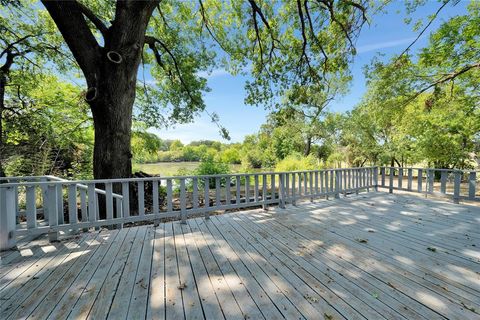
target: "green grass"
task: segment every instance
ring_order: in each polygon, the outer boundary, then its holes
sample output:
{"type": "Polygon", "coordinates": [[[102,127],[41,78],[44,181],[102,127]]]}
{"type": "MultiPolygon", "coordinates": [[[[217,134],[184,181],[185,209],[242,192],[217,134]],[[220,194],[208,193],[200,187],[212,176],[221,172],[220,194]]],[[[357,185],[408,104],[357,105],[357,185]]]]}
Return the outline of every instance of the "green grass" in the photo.
{"type": "MultiPolygon", "coordinates": [[[[141,171],[152,175],[171,176],[178,175],[182,171],[188,171],[190,172],[194,170],[199,166],[199,162],[158,162],[160,163],[140,164],[134,164],[134,172],[141,171]]],[[[230,165],[231,172],[241,172],[241,165],[230,165]]]]}

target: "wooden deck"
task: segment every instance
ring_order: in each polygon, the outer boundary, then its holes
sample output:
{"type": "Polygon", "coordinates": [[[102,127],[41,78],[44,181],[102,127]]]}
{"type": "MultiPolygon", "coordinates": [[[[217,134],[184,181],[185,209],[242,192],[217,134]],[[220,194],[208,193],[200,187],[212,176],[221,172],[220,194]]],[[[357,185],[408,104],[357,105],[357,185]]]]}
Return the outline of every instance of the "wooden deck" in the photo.
{"type": "Polygon", "coordinates": [[[2,253],[0,280],[0,319],[84,319],[179,319],[183,318],[230,319],[342,319],[480,319],[480,207],[456,205],[415,196],[372,193],[367,195],[271,210],[267,212],[260,210],[245,211],[214,216],[208,221],[201,218],[189,219],[185,226],[177,222],[137,227],[86,233],[52,244],[42,238],[18,245],[20,250],[2,253]]]}

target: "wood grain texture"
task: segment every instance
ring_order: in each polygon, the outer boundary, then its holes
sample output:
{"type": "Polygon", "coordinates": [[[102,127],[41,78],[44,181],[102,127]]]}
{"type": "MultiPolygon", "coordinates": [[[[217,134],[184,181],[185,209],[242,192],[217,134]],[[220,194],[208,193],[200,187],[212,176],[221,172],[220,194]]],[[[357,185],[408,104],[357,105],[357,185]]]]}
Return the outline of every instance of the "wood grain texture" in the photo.
{"type": "MultiPolygon", "coordinates": [[[[19,244],[19,251],[3,255],[0,295],[2,302],[0,318],[8,319],[281,319],[480,319],[480,207],[454,204],[412,195],[372,193],[327,201],[299,202],[297,206],[287,205],[285,210],[273,206],[269,211],[258,209],[191,219],[185,225],[178,221],[113,230],[103,230],[80,234],[60,243],[50,244],[45,237],[19,244]]],[[[307,177],[309,193],[323,187],[323,181],[330,182],[335,173],[329,171],[329,176],[307,177]]],[[[340,181],[345,185],[364,182],[362,176],[348,175],[340,181]]],[[[299,191],[299,186],[290,182],[290,191],[299,191]]]]}

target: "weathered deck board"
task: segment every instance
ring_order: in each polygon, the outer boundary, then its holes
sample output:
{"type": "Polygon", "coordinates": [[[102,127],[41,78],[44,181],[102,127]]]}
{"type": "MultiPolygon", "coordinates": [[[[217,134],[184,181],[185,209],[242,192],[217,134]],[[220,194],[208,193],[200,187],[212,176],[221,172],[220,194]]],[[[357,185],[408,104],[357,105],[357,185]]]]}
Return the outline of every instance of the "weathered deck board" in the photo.
{"type": "Polygon", "coordinates": [[[2,254],[0,276],[0,319],[182,319],[283,319],[303,318],[316,319],[480,319],[480,207],[457,205],[414,196],[372,193],[367,195],[289,206],[285,209],[240,211],[211,217],[210,221],[202,218],[189,219],[185,225],[175,222],[113,230],[105,230],[81,234],[58,243],[47,243],[44,237],[19,244],[19,250],[2,254]]]}

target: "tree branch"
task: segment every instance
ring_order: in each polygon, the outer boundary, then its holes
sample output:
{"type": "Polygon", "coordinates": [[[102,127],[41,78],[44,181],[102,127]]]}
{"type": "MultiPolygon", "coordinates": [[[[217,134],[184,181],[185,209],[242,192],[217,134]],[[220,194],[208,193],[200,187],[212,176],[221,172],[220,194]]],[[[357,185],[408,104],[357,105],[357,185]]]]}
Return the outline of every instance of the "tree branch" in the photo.
{"type": "Polygon", "coordinates": [[[438,9],[435,13],[431,18],[427,24],[417,36],[413,41],[397,58],[394,63],[395,65],[401,57],[406,53],[407,53],[412,46],[416,43],[425,32],[428,28],[433,22],[436,18],[441,10],[450,2],[450,0],[446,0],[438,9]]]}
{"type": "Polygon", "coordinates": [[[406,104],[414,100],[423,93],[437,85],[442,84],[448,81],[452,81],[459,76],[471,70],[476,68],[480,68],[480,62],[478,62],[473,64],[467,65],[460,69],[444,76],[437,80],[432,83],[419,91],[409,99],[407,100],[406,104]]]}
{"type": "Polygon", "coordinates": [[[101,19],[94,14],[90,9],[81,3],[77,2],[79,8],[85,17],[87,17],[95,26],[102,34],[104,38],[106,34],[108,30],[108,29],[101,19]]]}
{"type": "Polygon", "coordinates": [[[96,71],[97,63],[101,56],[100,47],[90,29],[84,17],[84,13],[79,5],[78,1],[41,0],[42,2],[56,24],[64,39],[83,72],[89,86],[95,86],[97,69],[96,71]]]}

